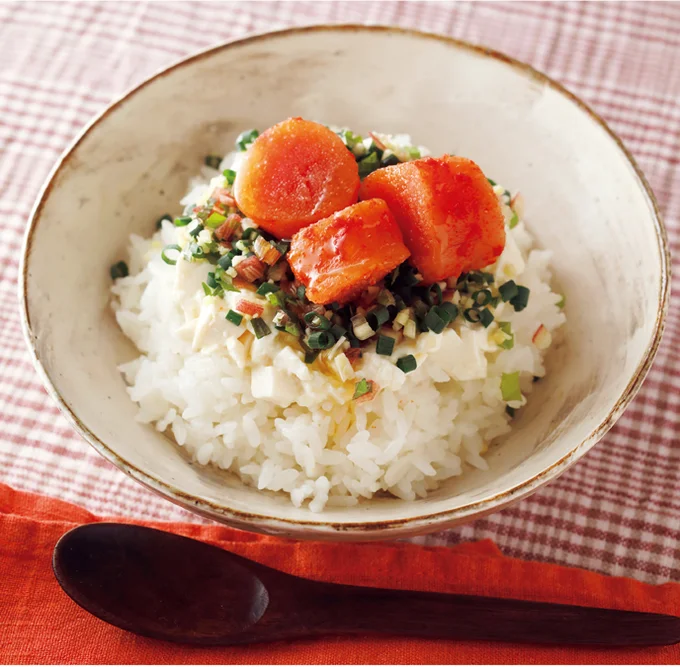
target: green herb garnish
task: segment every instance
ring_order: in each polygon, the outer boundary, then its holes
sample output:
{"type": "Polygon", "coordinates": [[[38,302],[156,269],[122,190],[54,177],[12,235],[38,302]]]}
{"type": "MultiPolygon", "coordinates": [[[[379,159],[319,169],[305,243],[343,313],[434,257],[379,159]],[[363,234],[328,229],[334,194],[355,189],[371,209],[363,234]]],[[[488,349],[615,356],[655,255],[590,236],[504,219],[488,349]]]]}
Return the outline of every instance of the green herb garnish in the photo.
{"type": "Polygon", "coordinates": [[[373,387],[373,382],[369,381],[363,378],[355,384],[355,391],[353,396],[353,400],[357,399],[371,392],[373,387]]]}
{"type": "Polygon", "coordinates": [[[411,372],[417,368],[417,363],[415,357],[412,355],[406,355],[406,356],[399,358],[396,363],[397,367],[405,373],[411,372]]]}
{"type": "Polygon", "coordinates": [[[382,335],[382,334],[378,336],[376,347],[376,353],[380,355],[391,356],[394,350],[395,344],[395,339],[390,336],[382,335]]]}
{"type": "Polygon", "coordinates": [[[124,261],[120,261],[110,266],[110,275],[112,280],[114,280],[125,277],[129,276],[129,270],[127,265],[124,261]]]}
{"type": "Polygon", "coordinates": [[[499,293],[501,298],[504,302],[508,302],[517,296],[518,292],[518,287],[512,279],[503,284],[499,288],[499,293]]]}
{"type": "Polygon", "coordinates": [[[530,292],[529,288],[519,285],[517,288],[517,295],[510,300],[511,305],[514,307],[515,311],[519,312],[525,309],[528,304],[530,292]]]}
{"type": "Polygon", "coordinates": [[[389,312],[387,307],[380,305],[369,311],[366,315],[366,320],[374,331],[376,331],[389,320],[389,312]]]}
{"type": "Polygon", "coordinates": [[[376,170],[380,167],[380,159],[377,152],[373,152],[358,162],[359,175],[361,179],[365,178],[367,176],[371,173],[376,170]]]}
{"type": "Polygon", "coordinates": [[[168,256],[167,252],[173,250],[181,253],[182,249],[180,245],[175,244],[171,244],[164,247],[161,253],[161,257],[165,263],[171,265],[176,265],[179,255],[174,259],[168,256]]]}
{"type": "Polygon", "coordinates": [[[306,343],[309,348],[315,350],[323,350],[328,349],[334,345],[336,341],[334,336],[328,331],[315,331],[306,339],[306,343]]]}
{"type": "Polygon", "coordinates": [[[239,151],[245,151],[250,144],[254,142],[259,135],[258,130],[254,129],[242,132],[237,138],[235,143],[236,147],[239,151]]]}
{"type": "Polygon", "coordinates": [[[514,334],[512,331],[511,324],[508,322],[498,322],[499,329],[505,334],[510,337],[498,345],[505,349],[512,349],[514,346],[514,334]]]}
{"type": "Polygon", "coordinates": [[[237,326],[241,325],[243,319],[243,315],[235,311],[230,309],[226,315],[226,319],[237,326]]]}
{"type": "Polygon", "coordinates": [[[219,169],[220,164],[223,159],[219,156],[213,155],[209,155],[204,158],[205,165],[213,169],[219,169]]]}
{"type": "Polygon", "coordinates": [[[479,311],[479,320],[482,325],[486,328],[494,321],[494,316],[488,308],[484,308],[479,311]]]}
{"type": "Polygon", "coordinates": [[[520,386],[519,371],[512,373],[503,373],[501,377],[501,382],[500,386],[503,400],[507,402],[514,401],[522,401],[522,396],[520,386]]]}
{"type": "Polygon", "coordinates": [[[234,170],[229,169],[225,169],[222,173],[225,178],[226,178],[227,184],[232,185],[233,185],[234,181],[235,181],[236,173],[234,170]]]}
{"type": "Polygon", "coordinates": [[[254,333],[257,339],[260,339],[266,336],[271,334],[271,330],[263,319],[259,317],[256,317],[251,320],[251,325],[254,333]]]}

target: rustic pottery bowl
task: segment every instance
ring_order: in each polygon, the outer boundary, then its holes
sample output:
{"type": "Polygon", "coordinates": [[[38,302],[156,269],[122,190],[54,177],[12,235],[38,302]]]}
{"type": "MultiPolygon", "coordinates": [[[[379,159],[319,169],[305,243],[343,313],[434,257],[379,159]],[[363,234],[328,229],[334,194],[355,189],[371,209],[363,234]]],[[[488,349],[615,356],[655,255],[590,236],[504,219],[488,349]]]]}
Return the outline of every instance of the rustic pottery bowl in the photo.
{"type": "Polygon", "coordinates": [[[638,390],[659,345],[669,294],[669,257],[664,228],[651,190],[629,153],[601,119],[561,86],[527,66],[494,52],[450,39],[393,28],[346,26],[317,26],[260,35],[225,44],[188,58],[151,78],[113,104],[81,133],[53,171],[35,206],[26,236],[21,279],[25,334],[46,387],[81,435],[109,460],[138,481],[172,501],[203,515],[244,529],[306,538],[347,539],[391,538],[430,531],[477,518],[527,496],[578,460],[606,433],[638,390]],[[474,471],[414,503],[381,497],[352,508],[331,508],[318,515],[292,506],[286,497],[250,489],[234,477],[191,464],[171,441],[138,421],[117,366],[136,354],[117,326],[109,306],[109,266],[124,255],[130,232],[149,236],[160,213],[179,210],[177,203],[207,153],[227,153],[241,129],[267,126],[296,114],[364,131],[407,132],[436,153],[453,152],[473,158],[491,177],[525,194],[527,223],[541,246],[553,250],[556,283],[566,295],[568,320],[561,342],[549,352],[548,373],[507,439],[488,453],[489,471],[474,471]]]}

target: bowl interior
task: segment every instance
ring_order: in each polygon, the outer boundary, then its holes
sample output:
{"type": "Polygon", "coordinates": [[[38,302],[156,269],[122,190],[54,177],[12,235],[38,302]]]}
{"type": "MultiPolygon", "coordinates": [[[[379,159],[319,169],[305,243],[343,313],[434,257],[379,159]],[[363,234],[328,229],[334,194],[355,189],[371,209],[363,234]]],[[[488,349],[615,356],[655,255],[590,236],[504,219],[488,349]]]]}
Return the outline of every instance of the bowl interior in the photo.
{"type": "Polygon", "coordinates": [[[251,529],[321,535],[373,536],[388,527],[395,532],[431,529],[439,520],[455,521],[499,506],[530,491],[586,451],[614,420],[658,340],[666,287],[665,249],[653,202],[625,153],[603,126],[573,99],[532,71],[447,40],[399,31],[337,27],[284,32],[220,47],[169,69],[126,97],[93,125],[61,165],[39,204],[27,240],[24,278],[27,333],[46,381],[88,439],[107,456],[143,482],[199,510],[251,529]],[[426,499],[410,503],[381,497],[351,509],[330,509],[320,515],[292,507],[286,498],[245,487],[235,478],[187,462],[180,449],[152,428],[138,423],[117,365],[134,357],[135,351],[118,328],[109,307],[109,265],[123,257],[130,232],[149,236],[160,213],[178,211],[178,201],[206,154],[228,152],[238,131],[252,127],[262,128],[295,115],[365,131],[407,132],[438,155],[448,151],[473,158],[490,177],[525,195],[527,223],[541,246],[554,251],[555,282],[566,295],[568,323],[548,358],[548,372],[510,436],[487,456],[491,467],[451,481],[426,499]]]}

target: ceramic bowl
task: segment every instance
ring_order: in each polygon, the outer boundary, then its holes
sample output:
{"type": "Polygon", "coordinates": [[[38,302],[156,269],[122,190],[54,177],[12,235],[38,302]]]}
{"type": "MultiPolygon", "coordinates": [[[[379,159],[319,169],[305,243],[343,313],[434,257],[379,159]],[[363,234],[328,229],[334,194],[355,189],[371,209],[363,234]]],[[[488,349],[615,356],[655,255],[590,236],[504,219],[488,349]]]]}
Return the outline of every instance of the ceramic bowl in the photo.
{"type": "Polygon", "coordinates": [[[669,262],[665,232],[652,192],[635,162],[612,131],[585,104],[544,75],[501,54],[450,39],[392,28],[348,26],[314,26],[250,37],[205,51],[158,73],[114,103],[83,131],[53,171],[35,206],[26,237],[21,278],[25,334],[46,387],[79,433],[105,457],[139,482],[192,511],[247,530],[318,539],[383,539],[430,531],[477,518],[528,495],[575,463],[606,433],[638,390],[659,345],[669,294],[669,262]],[[178,201],[206,154],[227,153],[241,129],[264,128],[284,118],[297,115],[365,131],[406,132],[438,154],[449,152],[471,157],[494,179],[525,194],[527,223],[540,245],[554,251],[555,282],[566,295],[568,320],[561,341],[548,355],[548,374],[523,411],[511,435],[488,453],[489,471],[473,471],[415,503],[381,497],[352,508],[332,508],[320,514],[294,508],[286,497],[250,489],[234,477],[190,463],[173,441],[134,420],[136,410],[116,367],[136,353],[117,326],[109,305],[109,266],[124,256],[130,232],[149,236],[160,213],[178,210],[178,201]]]}

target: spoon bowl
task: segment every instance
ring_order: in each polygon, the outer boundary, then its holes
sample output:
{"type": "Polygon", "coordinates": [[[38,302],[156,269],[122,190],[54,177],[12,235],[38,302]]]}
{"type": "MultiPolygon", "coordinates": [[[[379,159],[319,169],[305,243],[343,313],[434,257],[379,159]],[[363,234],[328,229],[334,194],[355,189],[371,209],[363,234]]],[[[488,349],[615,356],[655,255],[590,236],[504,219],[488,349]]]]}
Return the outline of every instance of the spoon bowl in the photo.
{"type": "Polygon", "coordinates": [[[100,619],[135,634],[177,642],[210,645],[222,645],[337,634],[390,634],[435,638],[492,640],[556,644],[625,645],[665,645],[680,642],[680,618],[664,615],[482,597],[403,590],[393,590],[318,582],[286,574],[203,542],[149,528],[126,524],[98,523],[78,527],[63,535],[55,547],[52,566],[59,584],[77,604],[100,619]]]}

